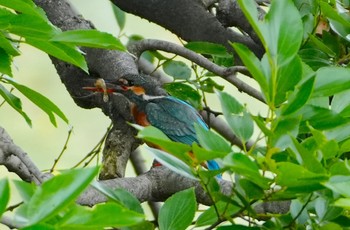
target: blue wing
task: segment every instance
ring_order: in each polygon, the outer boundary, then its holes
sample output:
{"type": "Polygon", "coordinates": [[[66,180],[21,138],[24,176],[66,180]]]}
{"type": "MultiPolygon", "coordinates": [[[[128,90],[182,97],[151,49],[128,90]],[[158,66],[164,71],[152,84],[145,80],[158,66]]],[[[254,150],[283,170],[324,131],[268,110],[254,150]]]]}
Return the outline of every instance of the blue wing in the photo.
{"type": "MultiPolygon", "coordinates": [[[[158,128],[166,134],[171,140],[187,144],[192,145],[193,142],[198,142],[195,131],[194,125],[195,123],[207,129],[208,129],[206,124],[196,110],[190,105],[185,102],[173,97],[168,96],[168,97],[157,98],[148,103],[145,109],[148,121],[150,122],[150,124],[158,128]]],[[[208,169],[212,170],[219,169],[219,165],[213,160],[207,161],[208,169]]]]}

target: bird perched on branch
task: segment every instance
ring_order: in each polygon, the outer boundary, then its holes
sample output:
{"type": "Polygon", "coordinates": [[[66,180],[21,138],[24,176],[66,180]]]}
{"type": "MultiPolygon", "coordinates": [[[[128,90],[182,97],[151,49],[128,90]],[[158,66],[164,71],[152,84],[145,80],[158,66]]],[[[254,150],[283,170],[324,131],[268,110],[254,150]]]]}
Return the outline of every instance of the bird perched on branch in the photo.
{"type": "MultiPolygon", "coordinates": [[[[191,105],[181,100],[171,96],[166,95],[158,96],[156,90],[155,83],[147,77],[142,75],[135,76],[133,75],[128,75],[115,81],[105,81],[102,79],[97,79],[94,84],[94,87],[84,87],[84,89],[103,93],[103,97],[104,101],[108,100],[107,93],[117,92],[123,94],[132,104],[131,111],[136,123],[142,126],[146,126],[151,125],[159,129],[173,141],[184,143],[190,145],[194,142],[198,143],[194,125],[197,124],[208,130],[208,127],[199,114],[191,105]]],[[[213,160],[207,161],[207,168],[211,170],[219,169],[219,165],[213,160]]]]}

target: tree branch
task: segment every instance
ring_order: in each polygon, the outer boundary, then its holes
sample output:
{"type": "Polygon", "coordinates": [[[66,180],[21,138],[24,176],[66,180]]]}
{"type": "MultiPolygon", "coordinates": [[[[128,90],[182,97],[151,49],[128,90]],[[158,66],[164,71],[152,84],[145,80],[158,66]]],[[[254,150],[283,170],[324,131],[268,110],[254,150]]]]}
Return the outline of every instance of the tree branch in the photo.
{"type": "Polygon", "coordinates": [[[207,41],[224,45],[229,50],[233,51],[231,46],[228,41],[233,42],[238,42],[244,44],[252,50],[257,56],[261,57],[264,52],[263,48],[257,44],[250,38],[226,28],[220,23],[214,15],[207,11],[206,6],[202,1],[198,0],[197,1],[179,0],[175,1],[171,0],[154,0],[150,1],[126,0],[112,0],[112,2],[126,12],[136,15],[153,22],[169,30],[183,39],[187,41],[207,41]]]}
{"type": "Polygon", "coordinates": [[[212,72],[222,77],[228,81],[236,87],[240,91],[244,92],[253,97],[265,103],[265,100],[259,91],[245,83],[236,77],[236,72],[241,72],[245,74],[248,72],[246,68],[241,66],[236,66],[228,68],[222,67],[210,61],[204,57],[182,46],[169,42],[153,39],[146,39],[136,42],[135,42],[128,47],[129,51],[139,58],[143,52],[147,50],[159,50],[171,53],[176,54],[187,59],[212,72]]]}

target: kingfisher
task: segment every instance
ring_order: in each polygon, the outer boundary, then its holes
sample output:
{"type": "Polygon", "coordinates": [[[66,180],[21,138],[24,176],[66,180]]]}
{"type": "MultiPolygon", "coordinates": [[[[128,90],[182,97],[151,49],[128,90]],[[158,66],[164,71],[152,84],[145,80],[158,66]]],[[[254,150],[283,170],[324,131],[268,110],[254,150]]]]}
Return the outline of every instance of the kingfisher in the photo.
{"type": "MultiPolygon", "coordinates": [[[[151,125],[162,131],[170,140],[190,145],[194,143],[199,143],[196,134],[194,124],[198,124],[207,130],[209,129],[207,125],[196,109],[186,102],[166,94],[159,96],[159,90],[156,86],[156,82],[148,76],[144,75],[127,75],[114,81],[99,79],[95,80],[94,87],[84,87],[84,89],[97,92],[102,92],[104,102],[108,100],[108,93],[112,93],[114,92],[123,94],[131,103],[131,112],[137,124],[145,127],[151,125]]],[[[209,160],[206,165],[209,170],[217,170],[220,168],[217,162],[213,160],[209,160]]]]}

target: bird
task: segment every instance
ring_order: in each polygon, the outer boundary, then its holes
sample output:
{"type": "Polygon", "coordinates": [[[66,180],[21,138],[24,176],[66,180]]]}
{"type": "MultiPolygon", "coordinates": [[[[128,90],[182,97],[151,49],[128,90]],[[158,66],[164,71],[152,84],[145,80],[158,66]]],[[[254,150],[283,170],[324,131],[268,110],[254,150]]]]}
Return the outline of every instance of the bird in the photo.
{"type": "MultiPolygon", "coordinates": [[[[104,101],[106,101],[106,94],[113,92],[122,93],[131,103],[131,112],[135,121],[137,124],[145,127],[151,125],[159,129],[171,140],[175,142],[180,142],[189,145],[195,143],[199,144],[199,142],[195,130],[195,124],[199,125],[207,130],[209,129],[207,125],[196,109],[186,102],[175,97],[163,93],[163,95],[159,95],[159,89],[155,86],[157,85],[153,79],[146,75],[127,75],[115,80],[109,80],[97,79],[93,87],[84,87],[85,89],[93,91],[102,92],[104,97],[104,101]]],[[[221,169],[215,160],[208,160],[206,166],[210,170],[216,170],[221,169]]]]}

